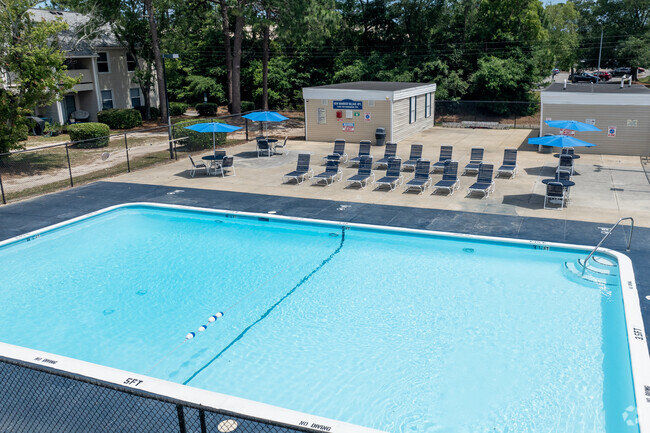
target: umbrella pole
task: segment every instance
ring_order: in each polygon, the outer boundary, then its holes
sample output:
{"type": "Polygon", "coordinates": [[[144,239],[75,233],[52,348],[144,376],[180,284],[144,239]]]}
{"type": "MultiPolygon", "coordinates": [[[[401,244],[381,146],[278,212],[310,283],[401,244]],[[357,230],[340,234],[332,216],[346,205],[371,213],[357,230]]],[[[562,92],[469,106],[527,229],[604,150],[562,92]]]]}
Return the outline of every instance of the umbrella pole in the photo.
{"type": "Polygon", "coordinates": [[[213,154],[216,158],[216,144],[215,137],[215,133],[213,130],[213,154]]]}

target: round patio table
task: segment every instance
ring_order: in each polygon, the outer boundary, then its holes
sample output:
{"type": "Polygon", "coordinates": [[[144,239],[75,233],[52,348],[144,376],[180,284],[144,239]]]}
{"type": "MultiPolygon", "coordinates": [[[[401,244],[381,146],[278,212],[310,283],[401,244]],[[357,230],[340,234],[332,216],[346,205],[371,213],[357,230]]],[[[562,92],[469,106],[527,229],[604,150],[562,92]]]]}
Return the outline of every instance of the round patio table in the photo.
{"type": "Polygon", "coordinates": [[[570,156],[574,159],[580,159],[581,157],[580,155],[574,154],[555,154],[553,155],[555,158],[559,158],[560,156],[561,155],[566,155],[570,156]]]}
{"type": "Polygon", "coordinates": [[[570,180],[559,180],[555,178],[547,178],[549,179],[544,179],[543,178],[542,183],[547,184],[551,182],[560,183],[565,188],[571,187],[575,185],[575,182],[574,182],[570,180]]]}

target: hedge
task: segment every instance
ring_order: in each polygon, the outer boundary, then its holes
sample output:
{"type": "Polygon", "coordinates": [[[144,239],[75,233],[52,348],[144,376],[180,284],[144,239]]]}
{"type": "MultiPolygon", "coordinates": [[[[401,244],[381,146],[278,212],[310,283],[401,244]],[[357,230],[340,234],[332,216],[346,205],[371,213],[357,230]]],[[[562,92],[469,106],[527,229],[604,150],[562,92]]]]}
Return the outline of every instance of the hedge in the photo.
{"type": "Polygon", "coordinates": [[[211,116],[216,115],[218,107],[218,104],[212,103],[201,103],[196,105],[196,109],[200,116],[211,116]]]}
{"type": "Polygon", "coordinates": [[[255,106],[254,102],[250,101],[241,101],[241,110],[242,112],[246,112],[255,110],[255,106]]]}
{"type": "MultiPolygon", "coordinates": [[[[172,135],[174,139],[184,137],[189,137],[184,143],[188,150],[211,149],[213,146],[213,133],[204,133],[186,129],[185,127],[195,124],[212,122],[209,120],[202,119],[200,120],[190,120],[177,123],[172,126],[172,135]]],[[[221,146],[225,144],[226,140],[226,133],[215,133],[215,142],[217,146],[221,146]]],[[[223,122],[214,119],[214,122],[223,122]]]]}
{"type": "MultiPolygon", "coordinates": [[[[155,107],[151,106],[153,107],[150,107],[150,113],[151,119],[156,119],[160,117],[160,112],[159,108],[155,107]]],[[[146,119],[146,111],[145,106],[140,106],[135,108],[140,112],[142,119],[146,119]]]]}
{"type": "Polygon", "coordinates": [[[142,116],[137,109],[108,109],[101,111],[97,114],[98,122],[103,123],[114,129],[128,129],[142,125],[142,116]]]}
{"type": "Polygon", "coordinates": [[[188,104],[180,102],[170,102],[169,105],[170,116],[178,116],[183,115],[186,111],[188,107],[188,104]]]}
{"type": "Polygon", "coordinates": [[[82,123],[72,124],[67,127],[67,130],[70,136],[71,142],[82,141],[78,143],[74,145],[79,148],[91,148],[104,147],[108,146],[110,130],[108,125],[101,123],[89,122],[91,123],[82,123]],[[93,138],[97,139],[95,140],[88,140],[93,138]]]}

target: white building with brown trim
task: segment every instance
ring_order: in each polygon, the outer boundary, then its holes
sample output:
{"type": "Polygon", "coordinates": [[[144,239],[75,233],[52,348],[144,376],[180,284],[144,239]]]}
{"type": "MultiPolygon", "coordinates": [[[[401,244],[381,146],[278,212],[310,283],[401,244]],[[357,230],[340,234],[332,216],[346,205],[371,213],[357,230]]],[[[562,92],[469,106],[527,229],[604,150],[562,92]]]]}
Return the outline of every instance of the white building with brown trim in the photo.
{"type": "Polygon", "coordinates": [[[387,142],[399,142],[425,129],[432,127],[434,122],[435,94],[436,84],[427,83],[379,82],[361,81],[303,88],[305,115],[306,140],[315,141],[331,141],[341,138],[351,141],[370,140],[375,143],[375,132],[377,128],[385,128],[387,142]]]}
{"type": "Polygon", "coordinates": [[[625,85],[621,88],[619,83],[581,84],[566,84],[556,83],[541,91],[540,137],[546,134],[560,134],[559,129],[549,127],[543,121],[554,120],[574,120],[596,125],[602,132],[575,132],[575,137],[597,145],[595,147],[575,149],[577,152],[619,155],[650,156],[650,89],[640,85],[625,85]]]}
{"type": "MultiPolygon", "coordinates": [[[[87,40],[80,39],[77,31],[88,22],[88,18],[79,13],[41,9],[29,9],[33,21],[49,21],[60,20],[66,22],[69,28],[58,35],[60,47],[66,54],[66,64],[68,68],[68,74],[74,77],[81,76],[81,82],[65,95],[63,100],[49,106],[38,108],[36,114],[52,123],[56,122],[63,124],[70,122],[70,114],[77,110],[87,111],[90,115],[89,121],[96,121],[98,111],[110,108],[133,108],[144,105],[144,96],[140,87],[132,81],[137,62],[118,41],[108,27],[102,30],[100,36],[87,40]]],[[[152,108],[159,106],[157,88],[155,84],[149,96],[152,108]]]]}

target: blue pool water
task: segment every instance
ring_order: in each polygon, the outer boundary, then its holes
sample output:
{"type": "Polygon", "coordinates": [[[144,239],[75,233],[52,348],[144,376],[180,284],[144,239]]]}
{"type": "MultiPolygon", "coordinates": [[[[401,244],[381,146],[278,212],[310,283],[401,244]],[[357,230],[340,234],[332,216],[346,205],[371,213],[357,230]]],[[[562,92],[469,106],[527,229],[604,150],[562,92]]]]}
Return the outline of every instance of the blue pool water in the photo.
{"type": "Polygon", "coordinates": [[[45,351],[390,432],[638,432],[638,425],[628,425],[622,415],[628,407],[635,406],[620,286],[599,287],[567,276],[564,265],[586,255],[582,252],[388,232],[325,225],[270,221],[208,213],[136,206],[112,211],[0,249],[4,275],[0,282],[0,341],[45,351]],[[200,333],[196,329],[221,310],[225,315],[200,333]],[[180,344],[191,330],[197,337],[180,344]]]}

